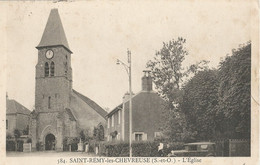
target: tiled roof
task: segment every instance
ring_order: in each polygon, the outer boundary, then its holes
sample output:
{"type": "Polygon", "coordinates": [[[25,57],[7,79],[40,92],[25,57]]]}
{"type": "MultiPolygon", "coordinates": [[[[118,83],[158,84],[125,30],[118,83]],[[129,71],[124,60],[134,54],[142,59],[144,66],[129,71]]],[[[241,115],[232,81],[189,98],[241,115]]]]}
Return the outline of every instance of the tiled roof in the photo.
{"type": "Polygon", "coordinates": [[[81,99],[86,103],[92,108],[99,114],[103,117],[104,117],[104,119],[107,114],[107,112],[96,103],[92,100],[76,91],[73,89],[73,92],[81,99]]]}
{"type": "Polygon", "coordinates": [[[32,112],[31,111],[16,101],[11,99],[12,100],[7,99],[6,102],[6,114],[18,114],[16,113],[28,115],[32,112]]]}
{"type": "MultiPolygon", "coordinates": [[[[135,104],[134,100],[137,99],[141,99],[141,100],[149,95],[157,95],[157,93],[153,91],[148,91],[150,92],[144,91],[140,91],[140,92],[133,96],[132,99],[132,104],[135,104]]],[[[110,116],[119,110],[123,108],[123,103],[122,103],[117,106],[105,116],[108,116],[106,117],[110,116]]],[[[127,103],[128,103],[130,99],[129,99],[124,102],[127,103]]],[[[146,104],[148,103],[143,103],[146,104]]],[[[159,99],[159,96],[158,97],[159,99]]]]}
{"type": "Polygon", "coordinates": [[[52,9],[49,16],[45,29],[40,42],[39,44],[36,48],[44,47],[49,46],[64,46],[67,50],[71,52],[66,37],[62,24],[58,11],[58,9],[52,9]]]}
{"type": "MultiPolygon", "coordinates": [[[[123,103],[120,104],[113,109],[113,110],[109,112],[106,116],[110,116],[119,110],[123,108],[123,103]]],[[[134,97],[138,96],[141,92],[138,93],[132,96],[132,101],[134,97]]],[[[130,98],[127,98],[129,99],[124,102],[126,103],[130,101],[130,98]]]]}

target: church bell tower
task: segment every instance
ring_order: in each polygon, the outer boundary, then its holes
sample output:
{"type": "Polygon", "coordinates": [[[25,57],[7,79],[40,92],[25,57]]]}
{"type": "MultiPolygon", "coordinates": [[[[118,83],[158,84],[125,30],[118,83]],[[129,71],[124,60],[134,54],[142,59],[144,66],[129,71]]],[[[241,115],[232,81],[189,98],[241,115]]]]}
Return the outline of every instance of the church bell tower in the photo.
{"type": "Polygon", "coordinates": [[[38,62],[36,66],[36,79],[35,102],[35,107],[38,112],[46,111],[50,112],[59,111],[59,110],[69,106],[69,96],[72,89],[72,80],[71,57],[72,52],[69,47],[65,34],[58,11],[57,9],[52,9],[49,16],[43,35],[39,44],[36,48],[38,49],[38,62]]]}
{"type": "Polygon", "coordinates": [[[35,79],[36,77],[35,94],[35,110],[32,114],[32,119],[30,127],[30,133],[32,137],[32,148],[36,150],[37,146],[42,146],[44,150],[63,150],[64,126],[64,113],[69,106],[70,108],[70,95],[72,91],[72,80],[71,57],[72,52],[69,47],[62,24],[58,11],[58,9],[52,9],[49,16],[47,23],[40,42],[36,48],[38,49],[38,61],[36,65],[36,72],[35,79]]]}

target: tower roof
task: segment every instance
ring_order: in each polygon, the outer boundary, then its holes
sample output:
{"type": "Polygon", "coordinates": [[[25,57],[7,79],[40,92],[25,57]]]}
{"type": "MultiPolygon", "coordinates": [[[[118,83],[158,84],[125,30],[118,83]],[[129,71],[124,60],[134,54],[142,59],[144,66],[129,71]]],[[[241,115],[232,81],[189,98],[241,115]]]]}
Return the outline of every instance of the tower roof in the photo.
{"type": "Polygon", "coordinates": [[[38,46],[36,47],[37,49],[42,47],[51,46],[64,46],[68,51],[72,53],[69,47],[64,30],[62,24],[58,11],[58,9],[52,9],[49,16],[46,26],[44,31],[40,42],[38,46]]]}

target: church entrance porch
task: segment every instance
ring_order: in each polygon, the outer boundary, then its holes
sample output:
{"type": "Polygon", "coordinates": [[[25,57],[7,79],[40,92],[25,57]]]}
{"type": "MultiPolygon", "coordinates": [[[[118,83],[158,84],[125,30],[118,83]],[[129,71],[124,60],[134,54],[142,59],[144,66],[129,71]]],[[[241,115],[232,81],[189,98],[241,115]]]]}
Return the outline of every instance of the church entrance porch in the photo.
{"type": "Polygon", "coordinates": [[[55,150],[55,136],[52,134],[48,134],[45,138],[45,150],[55,150]]]}

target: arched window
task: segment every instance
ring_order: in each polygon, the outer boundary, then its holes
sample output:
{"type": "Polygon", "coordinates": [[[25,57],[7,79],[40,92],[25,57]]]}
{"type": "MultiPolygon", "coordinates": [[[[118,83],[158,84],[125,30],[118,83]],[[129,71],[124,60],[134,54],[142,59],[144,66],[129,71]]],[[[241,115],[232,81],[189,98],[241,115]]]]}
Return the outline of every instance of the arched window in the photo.
{"type": "Polygon", "coordinates": [[[46,61],[45,66],[45,77],[48,77],[49,75],[49,65],[46,61]]]}
{"type": "Polygon", "coordinates": [[[51,62],[51,76],[54,76],[55,69],[55,65],[54,62],[51,62]]]}

